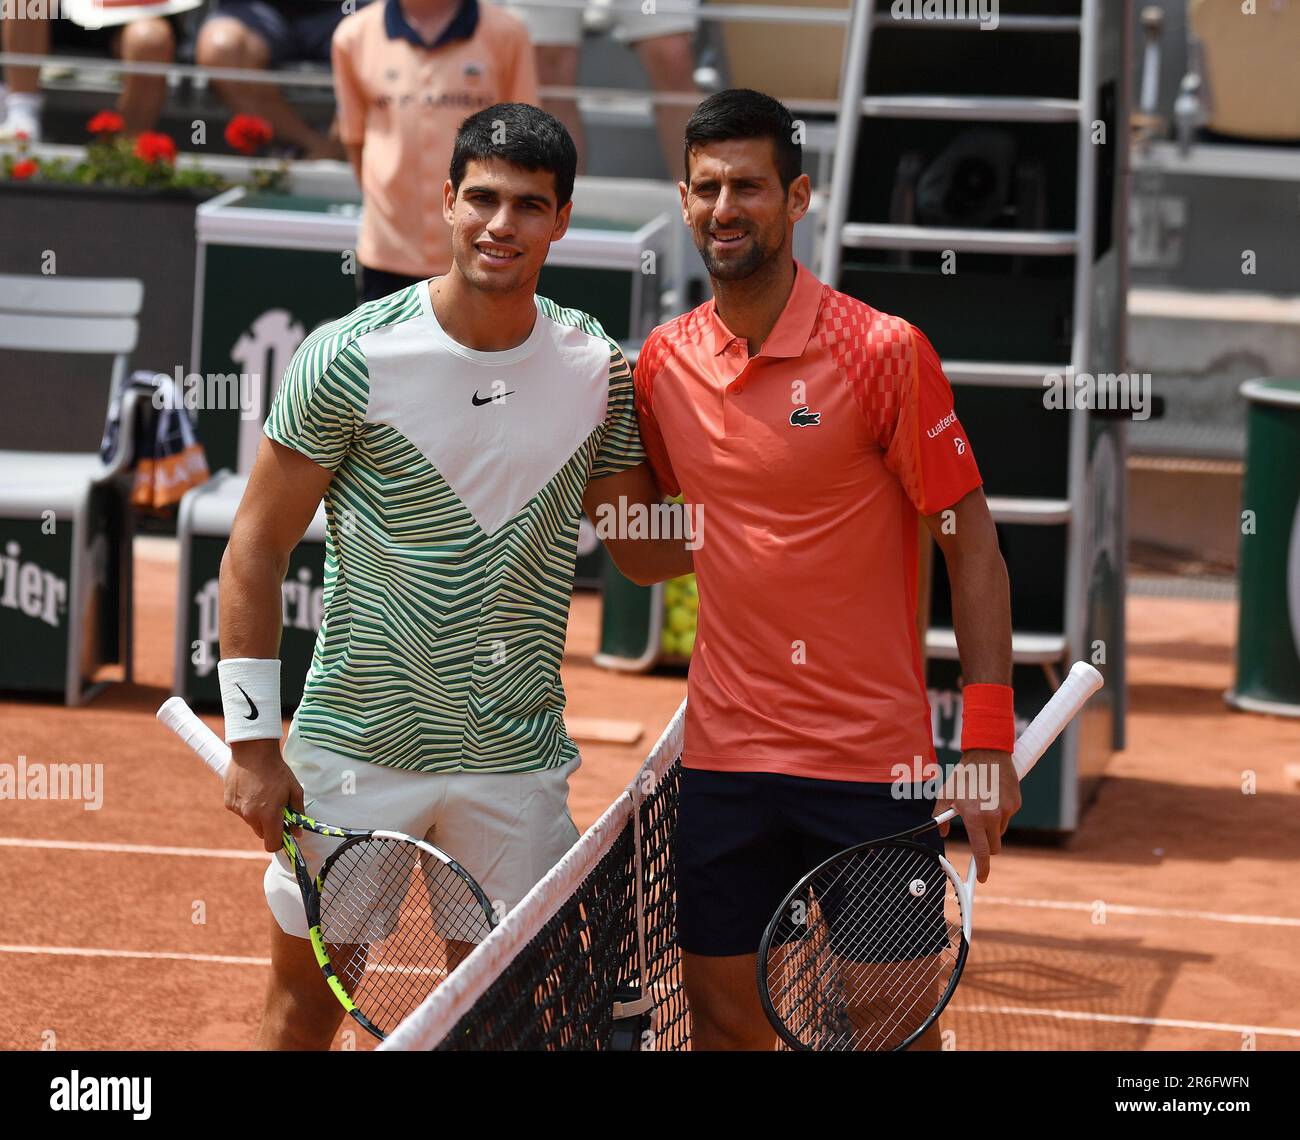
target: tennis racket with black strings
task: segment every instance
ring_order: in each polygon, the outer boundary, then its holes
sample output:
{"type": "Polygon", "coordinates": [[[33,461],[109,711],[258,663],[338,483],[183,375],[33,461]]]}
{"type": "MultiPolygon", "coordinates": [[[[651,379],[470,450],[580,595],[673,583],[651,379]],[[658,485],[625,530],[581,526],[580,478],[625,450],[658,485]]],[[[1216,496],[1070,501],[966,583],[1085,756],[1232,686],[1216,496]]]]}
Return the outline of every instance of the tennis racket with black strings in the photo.
{"type": "MultiPolygon", "coordinates": [[[[760,998],[769,1020],[785,1044],[797,1050],[889,1051],[908,1048],[936,1021],[958,984],[969,948],[976,865],[973,856],[964,881],[945,857],[915,840],[958,816],[950,808],[916,829],[844,849],[811,871],[791,889],[767,925],[756,961],[760,998]]],[[[1021,781],[1104,680],[1093,666],[1077,661],[1063,683],[1016,741],[1012,760],[1021,781]]]]}
{"type": "MultiPolygon", "coordinates": [[[[495,926],[494,908],[475,880],[450,856],[427,841],[392,831],[351,829],[323,823],[285,807],[282,847],[292,864],[304,904],[312,947],[328,986],[346,1010],[368,1031],[381,1040],[409,1014],[495,926]],[[314,878],[310,874],[293,833],[296,828],[341,840],[314,878]]],[[[231,762],[230,748],[177,696],[158,709],[157,718],[190,746],[214,773],[223,778],[231,762]]]]}

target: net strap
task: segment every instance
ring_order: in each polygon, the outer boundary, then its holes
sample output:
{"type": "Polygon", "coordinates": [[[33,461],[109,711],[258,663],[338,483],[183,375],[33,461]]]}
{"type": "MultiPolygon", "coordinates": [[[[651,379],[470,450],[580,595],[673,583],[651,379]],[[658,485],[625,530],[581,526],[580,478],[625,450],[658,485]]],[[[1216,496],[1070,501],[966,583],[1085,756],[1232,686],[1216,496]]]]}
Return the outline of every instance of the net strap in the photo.
{"type": "MultiPolygon", "coordinates": [[[[684,700],[631,783],[554,867],[528,893],[425,1001],[377,1047],[382,1050],[429,1050],[437,1047],[522,949],[536,937],[609,850],[630,819],[638,834],[635,846],[638,938],[638,972],[644,993],[647,975],[644,909],[641,904],[643,879],[640,837],[640,804],[681,753],[686,709],[684,700]]],[[[623,1006],[622,1015],[638,1011],[623,1006]]]]}
{"type": "Polygon", "coordinates": [[[637,962],[637,986],[641,996],[631,1001],[614,1003],[612,1016],[616,1019],[643,1014],[653,1006],[653,1000],[648,983],[649,972],[646,939],[644,896],[644,869],[640,799],[644,767],[626,791],[625,796],[629,803],[633,833],[633,861],[635,898],[637,962]]]}

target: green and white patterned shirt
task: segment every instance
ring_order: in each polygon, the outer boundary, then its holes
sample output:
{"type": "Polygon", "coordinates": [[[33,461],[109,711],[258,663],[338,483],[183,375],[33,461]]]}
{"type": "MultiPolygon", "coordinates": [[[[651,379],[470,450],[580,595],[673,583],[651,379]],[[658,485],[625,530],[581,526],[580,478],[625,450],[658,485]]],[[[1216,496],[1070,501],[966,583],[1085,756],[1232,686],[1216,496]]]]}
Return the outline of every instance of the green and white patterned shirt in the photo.
{"type": "Polygon", "coordinates": [[[617,473],[644,460],[636,422],[630,369],[622,353],[591,317],[538,296],[536,325],[523,345],[501,352],[478,352],[456,343],[439,325],[424,281],[359,309],[312,332],[294,354],[265,424],[265,435],[335,472],[324,499],[327,523],[323,618],[296,721],[302,737],[345,756],[399,768],[437,772],[505,772],[555,768],[578,755],[563,724],[564,692],[560,678],[583,493],[589,480],[617,473]]]}

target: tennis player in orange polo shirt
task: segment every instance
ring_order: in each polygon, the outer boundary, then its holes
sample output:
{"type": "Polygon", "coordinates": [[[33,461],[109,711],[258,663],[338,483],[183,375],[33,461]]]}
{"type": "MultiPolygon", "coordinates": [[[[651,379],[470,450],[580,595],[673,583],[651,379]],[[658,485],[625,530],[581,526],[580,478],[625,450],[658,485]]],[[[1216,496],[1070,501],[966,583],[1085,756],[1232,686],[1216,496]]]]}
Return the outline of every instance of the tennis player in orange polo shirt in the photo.
{"type": "MultiPolygon", "coordinates": [[[[756,952],[765,925],[788,890],[806,871],[844,847],[911,828],[950,802],[964,819],[982,883],[1020,798],[1014,767],[1009,585],[976,464],[934,349],[914,325],[830,288],[792,258],[792,230],[808,209],[810,190],[790,113],[781,103],[756,91],[728,90],[705,99],[687,123],[682,213],[712,280],[714,299],[653,331],[640,353],[634,382],[643,443],[661,489],[703,512],[705,540],[693,556],[701,603],[689,677],[680,816],[676,841],[679,933],[696,1048],[771,1049],[776,1041],[756,994],[756,952]],[[935,757],[916,622],[918,514],[933,533],[947,561],[964,682],[963,765],[990,778],[995,797],[942,799],[918,786],[935,757]]],[[[917,1046],[938,1047],[937,1022],[917,1046]]]]}
{"type": "Polygon", "coordinates": [[[539,103],[532,47],[523,23],[514,15],[481,0],[378,0],[344,19],[333,34],[332,59],[340,135],[363,191],[363,208],[357,254],[360,265],[359,301],[371,301],[450,270],[452,233],[443,216],[443,190],[458,128],[472,114],[497,103],[539,103]]]}

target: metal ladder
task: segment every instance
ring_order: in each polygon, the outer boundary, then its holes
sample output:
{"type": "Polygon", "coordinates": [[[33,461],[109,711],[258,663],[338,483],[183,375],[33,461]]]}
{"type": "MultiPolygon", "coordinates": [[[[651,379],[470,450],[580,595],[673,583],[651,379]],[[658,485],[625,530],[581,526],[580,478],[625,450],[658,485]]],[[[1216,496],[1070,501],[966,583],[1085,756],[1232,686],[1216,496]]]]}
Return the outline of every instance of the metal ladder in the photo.
{"type": "MultiPolygon", "coordinates": [[[[1094,121],[1095,47],[1090,41],[1097,0],[1082,0],[1082,16],[1038,15],[1001,15],[996,31],[981,31],[977,20],[895,19],[872,0],[854,0],[847,34],[835,155],[821,266],[822,280],[838,283],[844,249],[943,251],[1041,256],[1070,255],[1091,248],[1096,170],[1095,148],[1088,144],[1087,125],[1094,121]],[[846,222],[862,118],[866,117],[993,122],[1075,123],[1078,129],[1079,190],[1075,230],[1013,231],[846,222]],[[868,94],[867,65],[874,28],[885,24],[919,30],[958,29],[981,35],[1040,33],[1073,34],[1081,37],[1078,98],[927,95],[880,96],[868,94]]],[[[1034,364],[945,359],[944,371],[952,385],[1041,388],[1044,375],[1084,366],[1090,301],[1086,259],[1076,257],[1071,361],[1034,364]]],[[[1078,560],[1071,549],[1067,571],[1065,630],[1063,635],[1013,631],[1013,657],[1016,664],[1058,665],[1081,641],[1077,600],[1080,589],[1078,560]]],[[[1069,527],[1076,537],[1081,523],[1076,495],[1066,499],[989,497],[989,505],[996,522],[1069,527]]],[[[1076,414],[1071,425],[1069,487],[1077,487],[1083,476],[1085,417],[1076,414]]],[[[952,628],[931,628],[926,639],[927,656],[955,660],[958,654],[952,628]]]]}
{"type": "MultiPolygon", "coordinates": [[[[1042,389],[1045,376],[1091,372],[1103,353],[1122,360],[1127,261],[1118,224],[1105,254],[1107,282],[1100,281],[1102,260],[1093,261],[1100,158],[1090,130],[1101,114],[1099,83],[1116,79],[1115,52],[1126,53],[1125,22],[1132,24],[1131,0],[1079,0],[1078,15],[1000,14],[996,29],[981,30],[979,21],[894,16],[876,0],[854,0],[846,36],[831,192],[826,208],[820,277],[840,288],[845,250],[923,251],[1043,257],[1073,256],[1068,360],[1027,363],[993,359],[944,359],[944,371],[954,388],[1042,389]],[[1074,226],[1069,230],[935,227],[848,221],[863,122],[870,118],[1033,124],[1074,124],[1076,147],[1074,226]],[[1078,37],[1078,83],[1075,98],[991,95],[874,94],[867,75],[874,30],[883,26],[907,29],[919,38],[931,28],[973,35],[1023,36],[1030,51],[1036,35],[1078,37]],[[1105,323],[1110,332],[1093,337],[1094,321],[1105,323]]],[[[1012,629],[1014,666],[1041,667],[1053,689],[1059,683],[1062,664],[1089,656],[1090,639],[1096,636],[1090,613],[1089,559],[1093,558],[1102,492],[1089,485],[1089,411],[1069,409],[1065,471],[1066,498],[989,495],[989,505],[996,523],[1066,528],[1064,566],[1057,571],[1064,576],[1064,612],[1057,630],[1012,629]]],[[[1109,747],[1123,747],[1123,499],[1121,482],[1112,540],[1119,543],[1118,635],[1109,747]]],[[[1078,820],[1075,777],[1082,769],[1078,725],[1063,739],[1061,824],[1070,830],[1078,820]]],[[[924,645],[926,660],[959,661],[954,629],[930,627],[924,645]]],[[[1122,97],[1116,106],[1112,155],[1128,144],[1122,97]]],[[[1118,173],[1112,199],[1121,218],[1128,202],[1118,173]]],[[[1122,430],[1117,430],[1120,476],[1126,450],[1122,430]]],[[[1096,745],[1089,745],[1089,776],[1095,769],[1096,745]]]]}

